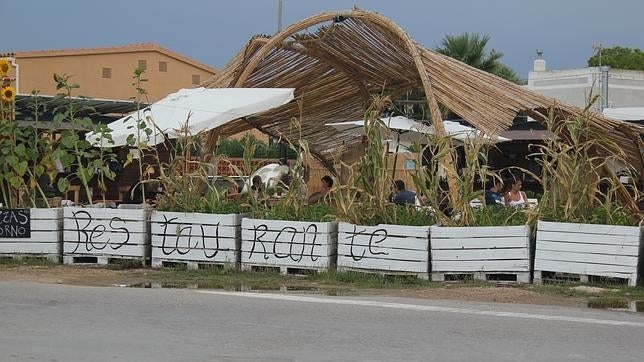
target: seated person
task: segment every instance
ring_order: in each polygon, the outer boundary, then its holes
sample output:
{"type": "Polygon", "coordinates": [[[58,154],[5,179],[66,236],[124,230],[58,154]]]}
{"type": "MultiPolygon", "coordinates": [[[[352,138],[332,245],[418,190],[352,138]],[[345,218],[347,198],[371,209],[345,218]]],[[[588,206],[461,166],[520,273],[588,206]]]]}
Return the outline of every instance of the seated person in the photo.
{"type": "Polygon", "coordinates": [[[530,207],[528,199],[525,192],[521,191],[522,185],[522,180],[516,178],[512,183],[510,189],[505,196],[505,202],[507,207],[525,208],[530,207]]]}
{"type": "Polygon", "coordinates": [[[398,205],[404,205],[408,204],[415,205],[416,201],[416,195],[415,193],[405,189],[404,181],[400,180],[396,180],[394,183],[395,190],[394,191],[395,193],[393,198],[393,202],[398,205]]]}
{"type": "Polygon", "coordinates": [[[322,186],[322,190],[314,193],[309,197],[308,202],[310,204],[321,202],[329,193],[334,183],[333,179],[330,176],[326,175],[321,178],[322,186]]]}
{"type": "Polygon", "coordinates": [[[503,205],[503,199],[501,195],[501,192],[503,188],[503,184],[500,180],[495,180],[493,185],[490,189],[485,191],[485,204],[488,205],[497,205],[495,204],[503,205]]]}

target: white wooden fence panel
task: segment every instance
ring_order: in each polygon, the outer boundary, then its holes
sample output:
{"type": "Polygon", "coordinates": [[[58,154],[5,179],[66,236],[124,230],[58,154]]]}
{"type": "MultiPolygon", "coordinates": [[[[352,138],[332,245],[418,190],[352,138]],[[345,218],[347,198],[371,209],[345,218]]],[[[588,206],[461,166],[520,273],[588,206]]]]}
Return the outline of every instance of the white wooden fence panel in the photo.
{"type": "Polygon", "coordinates": [[[230,263],[236,264],[239,260],[239,242],[241,215],[233,214],[214,214],[154,211],[151,217],[151,232],[152,260],[179,261],[230,263]]]}
{"type": "Polygon", "coordinates": [[[445,227],[431,226],[431,264],[432,272],[452,273],[475,272],[503,272],[524,273],[530,271],[530,230],[528,226],[459,227],[445,227]]]}
{"type": "Polygon", "coordinates": [[[242,222],[241,249],[241,264],[275,266],[305,269],[306,268],[325,268],[334,269],[337,251],[337,222],[330,223],[299,221],[267,220],[244,218],[242,222]]]}
{"type": "Polygon", "coordinates": [[[147,257],[150,241],[148,229],[149,210],[141,209],[110,209],[88,208],[69,207],[63,209],[64,222],[63,227],[63,254],[69,256],[123,257],[138,258],[142,259],[147,257]]]}
{"type": "Polygon", "coordinates": [[[538,221],[534,271],[546,271],[612,277],[626,278],[631,279],[629,283],[634,284],[638,266],[638,259],[640,250],[640,227],[549,222],[538,221]]]}
{"type": "Polygon", "coordinates": [[[61,208],[31,208],[29,212],[30,216],[30,226],[31,234],[29,238],[0,238],[0,254],[40,254],[59,255],[61,252],[61,246],[62,212],[61,208]]]}
{"type": "Polygon", "coordinates": [[[429,273],[429,226],[406,226],[382,224],[375,226],[363,226],[340,222],[338,238],[338,266],[355,269],[363,269],[367,271],[389,271],[396,272],[429,273]]]}

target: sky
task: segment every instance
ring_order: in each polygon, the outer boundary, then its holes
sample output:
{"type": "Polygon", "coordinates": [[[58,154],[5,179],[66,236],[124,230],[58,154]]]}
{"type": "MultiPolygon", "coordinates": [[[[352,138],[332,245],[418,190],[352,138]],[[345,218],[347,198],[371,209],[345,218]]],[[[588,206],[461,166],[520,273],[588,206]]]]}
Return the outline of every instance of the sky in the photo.
{"type": "MultiPolygon", "coordinates": [[[[548,69],[585,68],[587,59],[593,54],[593,43],[601,43],[604,48],[618,45],[644,49],[644,0],[477,0],[325,0],[283,0],[283,27],[321,12],[351,9],[355,5],[364,10],[375,11],[388,17],[409,33],[418,43],[427,48],[436,48],[447,34],[456,35],[466,32],[488,34],[491,38],[487,47],[504,53],[503,61],[525,79],[530,71],[538,49],[543,49],[548,69]]],[[[278,0],[102,0],[0,0],[0,11],[3,29],[7,30],[0,41],[0,53],[15,51],[118,46],[136,43],[152,42],[216,68],[221,68],[239,51],[254,34],[274,34],[277,29],[278,0]]]]}

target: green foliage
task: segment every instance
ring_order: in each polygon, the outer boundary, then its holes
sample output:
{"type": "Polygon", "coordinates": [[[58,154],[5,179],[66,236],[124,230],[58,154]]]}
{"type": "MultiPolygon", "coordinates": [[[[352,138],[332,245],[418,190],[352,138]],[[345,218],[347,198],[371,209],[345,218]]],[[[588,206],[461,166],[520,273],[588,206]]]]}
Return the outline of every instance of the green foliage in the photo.
{"type": "Polygon", "coordinates": [[[563,221],[577,223],[600,224],[611,225],[634,226],[638,224],[637,219],[627,210],[622,206],[616,203],[607,207],[604,205],[598,205],[592,206],[583,214],[579,215],[573,214],[568,216],[564,207],[559,207],[554,209],[550,208],[544,208],[539,219],[546,221],[563,221]]]}
{"type": "Polygon", "coordinates": [[[599,54],[594,55],[588,59],[588,66],[594,67],[595,66],[606,65],[616,69],[639,70],[644,70],[644,53],[640,49],[615,46],[611,48],[602,49],[601,58],[601,65],[600,62],[600,58],[599,54]]]}
{"type": "Polygon", "coordinates": [[[202,195],[195,193],[185,192],[175,193],[170,197],[167,195],[160,195],[156,205],[156,209],[162,211],[170,211],[196,213],[223,214],[235,214],[249,212],[248,208],[241,205],[239,203],[227,201],[220,198],[218,193],[212,191],[202,195]]]}
{"type": "MultiPolygon", "coordinates": [[[[70,82],[70,76],[53,74],[56,82],[56,88],[60,91],[55,98],[66,101],[56,110],[55,127],[59,127],[63,123],[69,123],[71,126],[61,132],[60,143],[58,149],[52,152],[65,168],[70,168],[71,172],[67,177],[68,182],[58,182],[59,191],[65,192],[61,187],[66,187],[71,179],[78,179],[83,187],[90,205],[94,195],[89,185],[94,178],[98,178],[99,191],[105,199],[105,178],[114,179],[115,174],[109,167],[107,161],[116,158],[110,149],[102,148],[96,148],[88,141],[77,133],[76,129],[94,129],[90,118],[77,116],[82,111],[87,112],[93,109],[86,107],[79,108],[72,98],[72,92],[80,87],[76,84],[70,82]]],[[[110,129],[100,125],[96,132],[106,138],[110,138],[110,129]]]]}
{"type": "Polygon", "coordinates": [[[458,60],[469,65],[489,73],[494,74],[515,83],[520,83],[521,81],[517,74],[507,66],[500,62],[500,60],[504,54],[493,49],[488,53],[485,49],[490,39],[490,35],[472,34],[467,32],[456,36],[450,35],[446,35],[441,44],[435,51],[458,60]]]}
{"type": "MultiPolygon", "coordinates": [[[[218,144],[216,154],[234,158],[238,158],[243,157],[244,151],[244,145],[248,142],[253,142],[257,145],[252,156],[254,158],[264,158],[275,159],[279,158],[279,143],[276,142],[269,145],[257,139],[251,134],[247,134],[241,139],[237,139],[225,138],[220,140],[218,144]]],[[[296,157],[296,154],[292,148],[288,149],[287,157],[292,159],[296,157]]]]}
{"type": "Polygon", "coordinates": [[[473,210],[474,225],[479,226],[507,226],[524,225],[528,223],[528,212],[525,210],[509,207],[505,207],[501,205],[490,205],[485,207],[477,208],[473,210]]]}
{"type": "MultiPolygon", "coordinates": [[[[589,109],[591,102],[582,115],[566,118],[559,117],[552,110],[547,123],[548,129],[554,136],[538,146],[537,159],[542,167],[541,183],[544,190],[539,209],[540,217],[549,220],[565,222],[614,224],[638,224],[635,215],[629,215],[625,208],[615,202],[617,194],[623,187],[612,173],[610,165],[628,165],[622,149],[614,142],[593,132],[589,124],[593,116],[589,109]],[[610,156],[599,155],[598,151],[610,156]]],[[[640,192],[635,185],[625,185],[634,201],[640,200],[640,192]]],[[[620,172],[629,173],[634,172],[626,167],[620,172]]]]}
{"type": "Polygon", "coordinates": [[[267,212],[262,215],[262,218],[276,220],[302,221],[317,222],[326,222],[333,221],[332,211],[330,206],[322,204],[305,205],[299,211],[292,204],[284,203],[280,203],[267,210],[267,212]]]}

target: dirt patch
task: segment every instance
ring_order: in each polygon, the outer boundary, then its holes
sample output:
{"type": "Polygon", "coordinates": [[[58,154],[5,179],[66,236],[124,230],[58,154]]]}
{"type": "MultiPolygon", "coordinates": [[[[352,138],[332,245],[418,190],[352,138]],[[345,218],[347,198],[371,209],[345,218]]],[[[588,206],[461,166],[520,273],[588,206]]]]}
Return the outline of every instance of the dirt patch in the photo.
{"type": "MultiPolygon", "coordinates": [[[[443,285],[445,286],[407,289],[352,289],[350,293],[342,293],[346,295],[373,295],[431,299],[447,299],[488,302],[573,306],[583,306],[587,302],[585,298],[541,294],[530,290],[530,286],[473,286],[468,286],[457,283],[443,285]]],[[[93,266],[78,266],[52,265],[50,266],[30,266],[0,267],[0,280],[11,281],[21,281],[42,283],[99,286],[125,286],[149,283],[163,278],[162,271],[153,269],[134,269],[118,270],[93,266]]],[[[346,285],[335,286],[346,290],[346,285]]],[[[298,285],[305,285],[306,281],[302,280],[298,285]]],[[[317,287],[314,283],[310,283],[312,287],[317,287]]]]}

